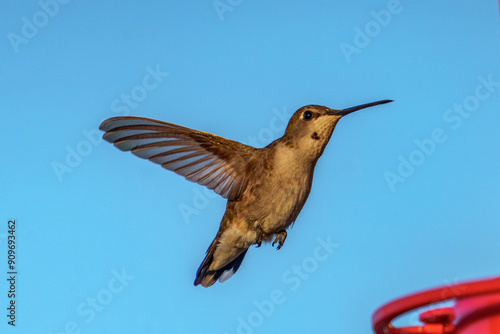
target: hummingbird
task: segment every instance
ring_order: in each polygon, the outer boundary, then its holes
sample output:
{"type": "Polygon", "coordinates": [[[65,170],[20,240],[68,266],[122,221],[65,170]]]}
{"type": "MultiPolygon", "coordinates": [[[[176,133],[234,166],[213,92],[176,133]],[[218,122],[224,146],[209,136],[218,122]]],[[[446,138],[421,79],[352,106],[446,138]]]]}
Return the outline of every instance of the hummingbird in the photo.
{"type": "Polygon", "coordinates": [[[282,137],[262,148],[256,148],[212,134],[153,119],[129,116],[108,118],[100,126],[104,139],[123,151],[130,151],[138,157],[147,159],[192,181],[211,189],[228,201],[218,231],[197,271],[194,285],[211,286],[218,280],[222,283],[231,277],[239,268],[250,246],[260,247],[263,242],[272,242],[279,251],[287,237],[287,228],[295,222],[310,193],[315,166],[326,147],[339,120],[343,117],[358,110],[391,102],[393,100],[383,100],[338,110],[318,105],[308,105],[300,108],[292,116],[282,137]]]}

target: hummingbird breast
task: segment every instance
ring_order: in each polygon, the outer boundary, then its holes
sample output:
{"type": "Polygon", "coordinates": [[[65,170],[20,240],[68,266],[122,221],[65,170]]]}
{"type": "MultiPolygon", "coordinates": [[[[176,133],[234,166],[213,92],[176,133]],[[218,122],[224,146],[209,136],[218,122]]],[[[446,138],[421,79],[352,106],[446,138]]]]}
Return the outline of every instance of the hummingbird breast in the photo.
{"type": "Polygon", "coordinates": [[[233,206],[239,218],[245,220],[250,231],[262,231],[264,240],[270,241],[275,234],[285,230],[294,222],[306,201],[311,188],[313,172],[315,163],[301,160],[293,149],[288,148],[284,147],[275,147],[263,155],[264,163],[256,165],[255,173],[243,195],[233,206]]]}

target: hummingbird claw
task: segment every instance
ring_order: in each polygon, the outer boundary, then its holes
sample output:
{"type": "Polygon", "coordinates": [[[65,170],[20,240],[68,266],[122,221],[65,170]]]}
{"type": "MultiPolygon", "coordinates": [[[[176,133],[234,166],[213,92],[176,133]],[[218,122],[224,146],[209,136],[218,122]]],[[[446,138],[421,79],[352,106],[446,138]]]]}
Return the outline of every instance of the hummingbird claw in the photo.
{"type": "Polygon", "coordinates": [[[278,244],[279,245],[275,248],[278,250],[282,247],[287,237],[287,233],[286,231],[282,231],[278,233],[275,239],[272,244],[273,247],[277,242],[278,244]]]}
{"type": "Polygon", "coordinates": [[[257,240],[255,244],[257,245],[256,248],[259,248],[262,244],[262,240],[263,234],[262,230],[258,229],[257,230],[257,240]]]}

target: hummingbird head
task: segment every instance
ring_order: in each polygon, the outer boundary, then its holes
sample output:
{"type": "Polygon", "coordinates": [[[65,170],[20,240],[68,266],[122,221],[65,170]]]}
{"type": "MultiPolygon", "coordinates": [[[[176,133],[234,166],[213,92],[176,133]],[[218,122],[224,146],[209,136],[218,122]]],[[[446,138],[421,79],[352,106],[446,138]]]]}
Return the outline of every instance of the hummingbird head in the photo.
{"type": "Polygon", "coordinates": [[[381,104],[392,102],[392,100],[382,100],[380,101],[364,104],[353,107],[340,110],[332,109],[324,106],[314,105],[307,105],[297,110],[291,118],[286,129],[283,139],[285,143],[288,147],[294,148],[299,150],[300,154],[315,159],[319,158],[323,152],[330,139],[337,122],[343,117],[355,111],[381,104]]]}

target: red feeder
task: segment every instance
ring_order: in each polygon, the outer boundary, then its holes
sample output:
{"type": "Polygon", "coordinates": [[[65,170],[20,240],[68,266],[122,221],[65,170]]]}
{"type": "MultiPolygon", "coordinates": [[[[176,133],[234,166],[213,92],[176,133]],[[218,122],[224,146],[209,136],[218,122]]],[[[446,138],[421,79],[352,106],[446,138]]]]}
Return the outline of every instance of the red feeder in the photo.
{"type": "Polygon", "coordinates": [[[391,302],[378,309],[374,314],[372,319],[374,330],[378,334],[500,334],[500,277],[492,279],[465,283],[433,289],[404,297],[391,302]],[[439,307],[420,313],[419,318],[423,325],[397,328],[390,324],[392,320],[402,314],[418,308],[453,299],[456,303],[450,307],[439,307]]]}

